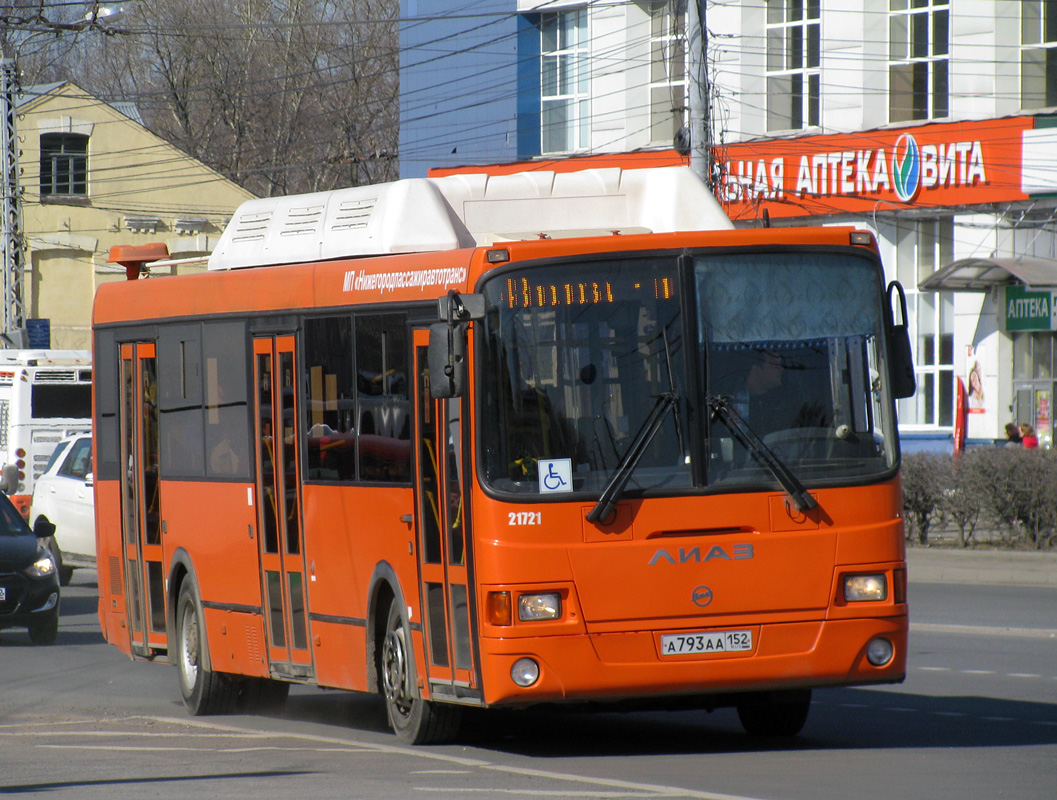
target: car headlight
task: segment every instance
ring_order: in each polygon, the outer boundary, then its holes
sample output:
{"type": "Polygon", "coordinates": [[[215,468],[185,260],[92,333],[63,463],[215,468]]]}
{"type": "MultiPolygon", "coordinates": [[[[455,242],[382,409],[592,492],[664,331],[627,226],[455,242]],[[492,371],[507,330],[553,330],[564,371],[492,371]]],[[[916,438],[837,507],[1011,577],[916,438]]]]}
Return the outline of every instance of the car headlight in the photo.
{"type": "Polygon", "coordinates": [[[561,617],[561,599],[559,593],[555,592],[521,595],[518,599],[518,618],[522,621],[553,620],[561,617]]]}
{"type": "Polygon", "coordinates": [[[882,601],[887,599],[888,592],[886,576],[882,574],[849,575],[844,577],[844,598],[846,602],[857,602],[882,601]]]}
{"type": "Polygon", "coordinates": [[[51,554],[48,551],[38,552],[37,560],[23,571],[32,578],[42,578],[54,573],[56,570],[55,563],[51,554]]]}

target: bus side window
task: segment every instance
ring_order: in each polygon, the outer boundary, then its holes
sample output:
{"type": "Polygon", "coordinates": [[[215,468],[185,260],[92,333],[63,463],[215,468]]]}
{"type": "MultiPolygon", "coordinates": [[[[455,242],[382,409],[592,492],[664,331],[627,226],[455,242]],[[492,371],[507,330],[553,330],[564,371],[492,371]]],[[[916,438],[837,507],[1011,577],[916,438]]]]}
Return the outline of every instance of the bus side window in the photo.
{"type": "Polygon", "coordinates": [[[361,480],[401,483],[410,482],[411,432],[409,381],[409,351],[406,314],[376,314],[356,316],[357,409],[359,424],[358,454],[361,480]]]}
{"type": "Polygon", "coordinates": [[[304,337],[306,397],[302,426],[307,447],[306,480],[351,481],[356,479],[355,381],[354,376],[352,319],[347,315],[338,317],[309,318],[305,320],[304,337]]]}

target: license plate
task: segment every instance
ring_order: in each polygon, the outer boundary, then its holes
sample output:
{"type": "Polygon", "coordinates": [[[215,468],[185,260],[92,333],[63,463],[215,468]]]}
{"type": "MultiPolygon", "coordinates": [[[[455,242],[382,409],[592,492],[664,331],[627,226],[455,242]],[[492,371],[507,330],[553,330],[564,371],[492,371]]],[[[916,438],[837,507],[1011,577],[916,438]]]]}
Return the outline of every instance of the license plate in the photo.
{"type": "Polygon", "coordinates": [[[661,656],[690,655],[746,651],[753,650],[752,630],[734,630],[715,632],[695,632],[661,635],[661,656]]]}

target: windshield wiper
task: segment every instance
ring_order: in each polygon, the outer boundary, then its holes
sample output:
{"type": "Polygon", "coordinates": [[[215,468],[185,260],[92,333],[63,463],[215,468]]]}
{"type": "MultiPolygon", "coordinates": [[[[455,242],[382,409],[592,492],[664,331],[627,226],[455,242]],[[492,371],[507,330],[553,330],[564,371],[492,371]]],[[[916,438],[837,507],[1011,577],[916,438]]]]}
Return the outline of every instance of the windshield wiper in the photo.
{"type": "Polygon", "coordinates": [[[763,465],[771,472],[802,513],[817,507],[817,501],[809,494],[807,489],[778,457],[749,426],[734,408],[728,397],[710,395],[707,399],[713,421],[717,418],[725,425],[737,441],[745,447],[757,462],[763,465]]]}
{"type": "Polygon", "coordinates": [[[658,396],[653,408],[628,449],[620,461],[613,476],[603,491],[597,503],[586,517],[587,521],[607,523],[611,519],[615,507],[639,461],[659,430],[668,412],[678,404],[678,394],[673,391],[667,391],[658,396]]]}

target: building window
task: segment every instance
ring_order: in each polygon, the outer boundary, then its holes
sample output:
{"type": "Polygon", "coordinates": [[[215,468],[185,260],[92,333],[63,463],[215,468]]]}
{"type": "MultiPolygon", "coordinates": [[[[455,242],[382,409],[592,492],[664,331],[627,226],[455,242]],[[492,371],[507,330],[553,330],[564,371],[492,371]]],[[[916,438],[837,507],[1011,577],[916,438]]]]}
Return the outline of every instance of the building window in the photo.
{"type": "Polygon", "coordinates": [[[954,411],[954,296],[948,292],[918,292],[916,285],[953,260],[953,223],[951,219],[936,220],[923,220],[915,224],[898,226],[897,239],[897,275],[906,292],[914,355],[917,390],[915,396],[898,401],[900,426],[921,427],[952,427],[954,411]]]}
{"type": "Polygon", "coordinates": [[[799,129],[820,125],[820,0],[767,0],[767,130],[799,129]]]}
{"type": "Polygon", "coordinates": [[[589,72],[587,18],[587,9],[578,9],[564,12],[543,14],[541,18],[542,128],[542,153],[556,153],[587,149],[589,145],[589,72]]]}
{"type": "Polygon", "coordinates": [[[671,144],[679,130],[687,124],[688,101],[686,73],[686,0],[653,0],[649,7],[651,24],[650,89],[650,111],[651,141],[671,144]]]}
{"type": "Polygon", "coordinates": [[[40,193],[42,197],[53,196],[87,196],[87,168],[88,136],[65,133],[50,133],[40,136],[41,164],[40,193]]]}
{"type": "Polygon", "coordinates": [[[1021,5],[1022,13],[1021,92],[1021,107],[1026,108],[1037,108],[1057,106],[1057,0],[1024,0],[1021,5]]]}
{"type": "Polygon", "coordinates": [[[948,55],[949,51],[949,15],[948,0],[890,0],[890,57],[889,118],[891,122],[943,118],[949,115],[948,55]]]}

